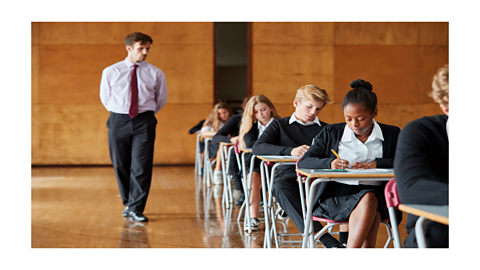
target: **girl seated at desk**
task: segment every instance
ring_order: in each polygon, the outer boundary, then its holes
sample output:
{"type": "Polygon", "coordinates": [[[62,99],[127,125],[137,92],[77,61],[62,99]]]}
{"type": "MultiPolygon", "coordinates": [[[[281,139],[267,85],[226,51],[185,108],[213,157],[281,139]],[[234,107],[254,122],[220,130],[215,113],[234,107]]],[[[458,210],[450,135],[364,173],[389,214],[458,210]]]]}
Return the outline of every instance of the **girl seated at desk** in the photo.
{"type": "MultiPolygon", "coordinates": [[[[206,119],[200,131],[202,137],[212,137],[216,134],[219,129],[221,129],[232,114],[232,110],[227,104],[223,102],[218,102],[214,107],[211,112],[206,119]]],[[[209,149],[209,158],[211,159],[215,157],[218,150],[218,146],[210,145],[208,151],[209,149]]],[[[202,153],[201,160],[201,167],[203,171],[203,161],[204,157],[203,146],[201,149],[202,153]]]]}
{"type": "MultiPolygon", "coordinates": [[[[279,117],[273,104],[268,98],[262,95],[258,95],[250,98],[247,103],[244,110],[242,123],[240,127],[239,140],[239,144],[240,148],[251,148],[257,140],[274,119],[278,119],[279,117]]],[[[253,168],[250,197],[250,211],[251,219],[250,221],[252,230],[260,230],[260,223],[258,219],[259,213],[261,181],[260,170],[260,160],[255,158],[254,168],[253,168]]],[[[250,167],[252,154],[249,153],[245,155],[245,165],[247,174],[248,174],[246,179],[250,179],[250,167]]],[[[245,226],[245,230],[247,230],[248,226],[245,226]]]]}
{"type": "MultiPolygon", "coordinates": [[[[378,123],[374,120],[378,113],[376,96],[372,89],[372,85],[368,82],[359,79],[351,82],[352,89],[345,96],[342,102],[342,108],[346,123],[331,124],[324,128],[315,138],[313,144],[298,162],[298,168],[315,169],[342,169],[393,168],[393,162],[398,136],[401,130],[397,127],[378,123]],[[338,159],[332,151],[333,148],[342,159],[338,159]]],[[[388,212],[385,204],[384,189],[386,182],[370,181],[359,181],[355,182],[343,181],[321,183],[316,190],[313,208],[313,216],[321,217],[339,221],[349,220],[349,235],[346,248],[375,248],[377,233],[381,219],[388,218],[388,212]]]]}
{"type": "MultiPolygon", "coordinates": [[[[296,111],[289,117],[273,120],[253,146],[252,151],[254,155],[272,155],[295,156],[301,156],[308,150],[313,138],[323,129],[327,126],[327,123],[320,121],[317,116],[326,105],[331,103],[325,90],[313,85],[305,85],[298,90],[293,103],[296,111]]],[[[294,164],[290,166],[286,165],[277,168],[272,189],[272,193],[280,206],[293,221],[299,230],[303,233],[304,224],[299,186],[296,180],[297,178],[294,164]]],[[[319,239],[327,248],[339,248],[344,247],[333,237],[327,233],[319,239]]],[[[314,222],[314,230],[318,231],[322,229],[322,225],[318,222],[314,222]]]]}

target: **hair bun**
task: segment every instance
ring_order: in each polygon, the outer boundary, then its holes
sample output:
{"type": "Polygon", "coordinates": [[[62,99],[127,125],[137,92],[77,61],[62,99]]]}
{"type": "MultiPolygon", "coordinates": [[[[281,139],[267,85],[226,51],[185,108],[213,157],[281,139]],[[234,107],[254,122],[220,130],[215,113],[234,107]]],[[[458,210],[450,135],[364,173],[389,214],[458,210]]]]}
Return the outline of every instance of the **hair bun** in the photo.
{"type": "Polygon", "coordinates": [[[366,81],[365,81],[362,79],[356,79],[350,83],[350,87],[352,87],[352,89],[363,89],[361,88],[372,91],[373,87],[370,82],[366,81]]]}

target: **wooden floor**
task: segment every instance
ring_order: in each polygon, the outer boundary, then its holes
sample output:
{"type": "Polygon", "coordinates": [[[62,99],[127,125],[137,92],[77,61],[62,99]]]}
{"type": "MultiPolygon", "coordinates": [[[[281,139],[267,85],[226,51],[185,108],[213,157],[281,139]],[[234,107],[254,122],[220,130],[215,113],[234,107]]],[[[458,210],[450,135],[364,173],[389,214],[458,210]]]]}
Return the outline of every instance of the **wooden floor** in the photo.
{"type": "MultiPolygon", "coordinates": [[[[261,230],[248,235],[243,230],[243,222],[237,222],[239,207],[232,206],[230,212],[222,208],[221,203],[222,186],[203,187],[201,179],[195,175],[193,166],[163,166],[153,168],[153,178],[150,193],[144,214],[149,218],[149,222],[145,223],[136,222],[122,216],[123,206],[120,199],[113,169],[109,167],[53,167],[32,168],[31,195],[31,248],[263,248],[263,221],[261,230]]],[[[388,235],[382,224],[378,233],[377,246],[382,248],[388,235]]],[[[287,224],[278,224],[291,232],[299,232],[291,221],[287,224]]],[[[404,226],[406,218],[405,215],[399,227],[401,239],[405,238],[404,226]]],[[[298,248],[299,244],[283,244],[281,248],[298,248]]],[[[299,236],[284,239],[287,240],[300,240],[299,236]]],[[[238,198],[238,191],[233,195],[238,198]]]]}

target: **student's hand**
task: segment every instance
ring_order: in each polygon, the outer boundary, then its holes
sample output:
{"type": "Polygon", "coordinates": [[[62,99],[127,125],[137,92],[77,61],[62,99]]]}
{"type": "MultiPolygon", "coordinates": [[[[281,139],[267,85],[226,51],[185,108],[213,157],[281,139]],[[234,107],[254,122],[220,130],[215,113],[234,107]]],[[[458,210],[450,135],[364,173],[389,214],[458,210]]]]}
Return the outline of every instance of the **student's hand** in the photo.
{"type": "Polygon", "coordinates": [[[340,159],[334,159],[331,163],[331,168],[334,169],[347,169],[348,165],[350,165],[350,164],[348,160],[340,159]]]}
{"type": "Polygon", "coordinates": [[[291,150],[291,156],[303,156],[304,153],[308,150],[310,146],[306,145],[302,145],[300,146],[295,148],[291,150]]]}
{"type": "Polygon", "coordinates": [[[238,140],[238,136],[236,136],[231,138],[230,139],[231,144],[232,143],[236,143],[238,140]]]}
{"type": "Polygon", "coordinates": [[[351,169],[369,169],[376,168],[376,161],[372,161],[372,162],[363,163],[355,162],[351,167],[351,169]]]}

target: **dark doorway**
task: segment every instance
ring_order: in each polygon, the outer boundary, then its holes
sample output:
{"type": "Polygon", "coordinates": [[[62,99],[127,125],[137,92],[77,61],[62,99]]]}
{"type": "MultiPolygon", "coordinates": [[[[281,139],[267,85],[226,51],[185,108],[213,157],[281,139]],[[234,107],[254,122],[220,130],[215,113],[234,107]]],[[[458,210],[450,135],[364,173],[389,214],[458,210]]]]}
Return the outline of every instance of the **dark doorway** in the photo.
{"type": "Polygon", "coordinates": [[[216,22],[215,27],[215,101],[226,101],[231,106],[233,110],[238,112],[241,108],[241,104],[244,98],[247,97],[248,79],[248,22],[216,22]]]}

